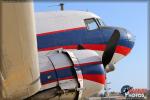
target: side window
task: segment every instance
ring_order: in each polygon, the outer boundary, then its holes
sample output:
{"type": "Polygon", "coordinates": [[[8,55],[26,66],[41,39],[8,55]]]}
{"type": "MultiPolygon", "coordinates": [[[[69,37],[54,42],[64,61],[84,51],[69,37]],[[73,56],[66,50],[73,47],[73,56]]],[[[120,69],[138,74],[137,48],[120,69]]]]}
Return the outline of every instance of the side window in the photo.
{"type": "Polygon", "coordinates": [[[98,26],[95,19],[93,18],[89,19],[85,19],[84,22],[85,20],[85,24],[88,30],[93,30],[98,29],[98,26]]]}

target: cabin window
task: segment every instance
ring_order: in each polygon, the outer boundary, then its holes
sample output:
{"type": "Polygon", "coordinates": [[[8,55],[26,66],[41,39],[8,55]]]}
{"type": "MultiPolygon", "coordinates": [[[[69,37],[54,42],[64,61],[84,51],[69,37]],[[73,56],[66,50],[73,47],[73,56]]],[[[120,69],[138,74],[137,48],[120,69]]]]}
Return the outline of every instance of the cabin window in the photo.
{"type": "Polygon", "coordinates": [[[89,19],[85,19],[85,24],[88,30],[93,30],[98,29],[98,26],[95,19],[93,18],[89,19]]]}

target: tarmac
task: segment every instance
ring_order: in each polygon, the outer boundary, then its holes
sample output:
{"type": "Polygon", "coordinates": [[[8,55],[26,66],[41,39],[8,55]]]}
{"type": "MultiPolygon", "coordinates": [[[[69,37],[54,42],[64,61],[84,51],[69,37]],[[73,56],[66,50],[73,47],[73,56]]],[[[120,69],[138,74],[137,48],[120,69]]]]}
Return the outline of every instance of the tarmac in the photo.
{"type": "Polygon", "coordinates": [[[112,96],[108,97],[91,97],[87,100],[125,100],[127,99],[123,96],[112,96]]]}

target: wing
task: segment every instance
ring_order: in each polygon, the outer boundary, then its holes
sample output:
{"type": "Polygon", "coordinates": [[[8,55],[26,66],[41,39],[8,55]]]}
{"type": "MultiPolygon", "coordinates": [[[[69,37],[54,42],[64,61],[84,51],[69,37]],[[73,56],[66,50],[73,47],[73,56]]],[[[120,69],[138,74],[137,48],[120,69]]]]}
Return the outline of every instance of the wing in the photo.
{"type": "Polygon", "coordinates": [[[2,90],[1,88],[0,90],[2,98],[7,99],[22,99],[30,96],[34,94],[38,91],[39,91],[41,86],[40,81],[40,76],[38,64],[37,48],[36,41],[35,30],[34,32],[33,9],[32,2],[28,2],[24,3],[20,2],[0,2],[0,8],[2,8],[0,13],[2,14],[1,19],[3,19],[1,23],[2,27],[2,31],[0,34],[0,62],[0,76],[2,90]]]}

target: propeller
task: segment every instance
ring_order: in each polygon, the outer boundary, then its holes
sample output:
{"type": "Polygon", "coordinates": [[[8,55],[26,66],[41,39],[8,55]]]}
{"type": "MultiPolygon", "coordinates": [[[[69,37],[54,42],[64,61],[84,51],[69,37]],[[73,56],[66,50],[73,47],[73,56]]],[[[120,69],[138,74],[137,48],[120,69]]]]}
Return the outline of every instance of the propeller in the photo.
{"type": "MultiPolygon", "coordinates": [[[[105,69],[108,69],[106,67],[110,62],[111,61],[116,49],[118,41],[120,38],[120,32],[118,30],[114,30],[113,34],[112,35],[109,40],[108,39],[107,45],[104,51],[102,58],[102,62],[104,66],[105,69]]],[[[85,49],[80,43],[77,47],[78,51],[79,50],[85,49]]],[[[111,70],[114,70],[114,65],[112,64],[108,67],[111,67],[111,70]]]]}
{"type": "Polygon", "coordinates": [[[102,62],[104,66],[105,69],[106,67],[110,62],[111,61],[113,56],[115,52],[115,50],[117,46],[118,41],[120,38],[120,32],[118,30],[114,30],[113,34],[112,35],[108,41],[107,45],[104,51],[102,58],[102,62]]]}

